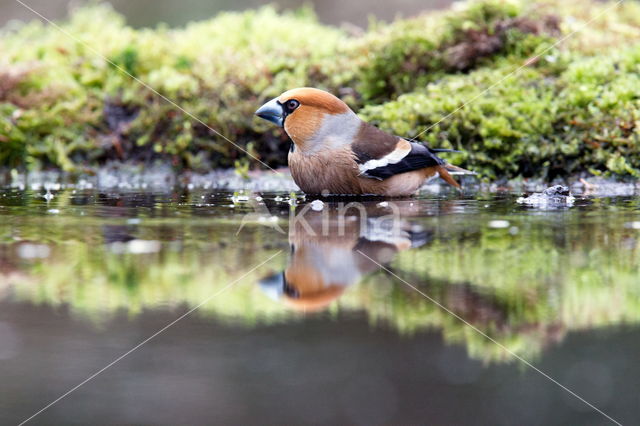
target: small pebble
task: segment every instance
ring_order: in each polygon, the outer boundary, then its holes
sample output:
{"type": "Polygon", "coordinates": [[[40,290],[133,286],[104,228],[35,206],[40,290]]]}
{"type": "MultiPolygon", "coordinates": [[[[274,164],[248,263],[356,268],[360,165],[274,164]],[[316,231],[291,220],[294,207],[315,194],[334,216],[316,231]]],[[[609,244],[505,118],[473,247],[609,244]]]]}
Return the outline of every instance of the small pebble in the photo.
{"type": "Polygon", "coordinates": [[[507,228],[510,226],[510,222],[505,220],[493,220],[488,223],[489,228],[502,229],[507,228]]]}
{"type": "Polygon", "coordinates": [[[246,195],[235,195],[231,198],[234,203],[241,202],[245,202],[249,201],[250,197],[246,195]]]}
{"type": "Polygon", "coordinates": [[[324,207],[324,203],[320,200],[315,200],[311,202],[311,209],[315,211],[322,211],[324,207]]]}
{"type": "Polygon", "coordinates": [[[47,258],[50,253],[50,248],[46,245],[26,243],[18,246],[18,254],[21,258],[26,259],[38,259],[47,258]]]}

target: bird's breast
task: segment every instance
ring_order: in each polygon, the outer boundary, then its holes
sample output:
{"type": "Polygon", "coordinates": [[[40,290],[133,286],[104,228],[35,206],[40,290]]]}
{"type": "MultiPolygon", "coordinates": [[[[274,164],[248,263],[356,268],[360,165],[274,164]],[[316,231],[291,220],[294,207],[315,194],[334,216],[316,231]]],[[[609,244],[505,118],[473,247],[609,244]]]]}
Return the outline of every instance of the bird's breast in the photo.
{"type": "Polygon", "coordinates": [[[289,153],[288,160],[291,173],[295,182],[304,192],[312,194],[320,194],[326,191],[331,194],[362,194],[358,166],[350,147],[342,147],[342,148],[313,153],[304,153],[299,150],[289,153]]]}

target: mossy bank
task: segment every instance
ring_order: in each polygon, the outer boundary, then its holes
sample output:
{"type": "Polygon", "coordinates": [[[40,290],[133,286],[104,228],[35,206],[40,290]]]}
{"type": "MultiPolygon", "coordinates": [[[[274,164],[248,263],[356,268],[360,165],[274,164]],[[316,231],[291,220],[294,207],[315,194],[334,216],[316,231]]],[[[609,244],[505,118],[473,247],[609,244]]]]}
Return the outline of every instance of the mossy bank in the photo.
{"type": "Polygon", "coordinates": [[[218,167],[263,167],[242,150],[246,151],[272,167],[285,165],[289,141],[281,132],[253,117],[253,111],[264,101],[291,87],[314,86],[332,91],[358,110],[362,117],[384,129],[409,137],[416,136],[434,146],[461,149],[463,153],[449,156],[449,161],[478,171],[485,178],[541,177],[551,179],[578,173],[640,175],[639,135],[640,101],[640,6],[634,3],[587,3],[575,0],[557,3],[484,0],[457,4],[454,8],[386,24],[374,23],[363,32],[321,25],[310,10],[282,13],[268,7],[241,13],[228,13],[181,28],[134,29],[105,4],[74,10],[69,20],[56,27],[38,22],[4,27],[0,39],[0,166],[32,169],[56,167],[69,171],[85,171],[111,160],[172,163],[176,168],[207,170],[218,167]]]}

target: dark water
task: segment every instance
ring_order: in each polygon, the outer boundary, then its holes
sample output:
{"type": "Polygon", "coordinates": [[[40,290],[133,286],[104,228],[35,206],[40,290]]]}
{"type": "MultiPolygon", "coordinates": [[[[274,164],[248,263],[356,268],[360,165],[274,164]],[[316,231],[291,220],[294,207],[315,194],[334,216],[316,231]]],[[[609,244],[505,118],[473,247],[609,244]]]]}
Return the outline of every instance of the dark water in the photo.
{"type": "Polygon", "coordinates": [[[245,424],[598,424],[611,423],[607,418],[516,358],[525,359],[620,423],[635,424],[640,416],[640,316],[639,253],[640,221],[638,197],[582,196],[572,208],[538,209],[519,206],[515,194],[428,194],[405,200],[329,200],[312,210],[309,199],[290,200],[288,193],[239,194],[182,190],[140,193],[77,188],[52,190],[53,199],[44,199],[45,191],[3,190],[0,196],[0,424],[15,424],[23,421],[184,314],[192,312],[34,418],[34,424],[245,424]]]}

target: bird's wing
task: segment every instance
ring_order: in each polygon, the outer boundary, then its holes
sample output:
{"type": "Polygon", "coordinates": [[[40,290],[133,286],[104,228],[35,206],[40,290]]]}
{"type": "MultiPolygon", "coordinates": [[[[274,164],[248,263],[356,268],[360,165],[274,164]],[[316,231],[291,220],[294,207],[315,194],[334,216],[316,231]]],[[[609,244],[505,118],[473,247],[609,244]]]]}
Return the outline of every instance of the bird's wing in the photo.
{"type": "Polygon", "coordinates": [[[383,180],[395,175],[428,167],[445,165],[445,161],[436,156],[436,152],[421,144],[410,142],[402,138],[390,135],[369,124],[365,123],[366,127],[360,131],[357,140],[351,145],[357,160],[361,176],[376,179],[383,180]]]}

